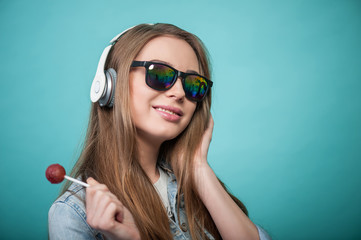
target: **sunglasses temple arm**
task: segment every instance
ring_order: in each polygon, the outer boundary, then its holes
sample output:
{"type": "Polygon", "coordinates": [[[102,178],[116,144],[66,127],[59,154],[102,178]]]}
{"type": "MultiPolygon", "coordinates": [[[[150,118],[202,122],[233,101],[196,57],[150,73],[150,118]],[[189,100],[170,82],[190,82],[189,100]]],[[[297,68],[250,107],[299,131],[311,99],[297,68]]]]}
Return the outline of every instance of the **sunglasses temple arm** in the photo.
{"type": "Polygon", "coordinates": [[[131,67],[142,67],[146,65],[146,62],[144,61],[133,61],[131,65],[131,67]]]}

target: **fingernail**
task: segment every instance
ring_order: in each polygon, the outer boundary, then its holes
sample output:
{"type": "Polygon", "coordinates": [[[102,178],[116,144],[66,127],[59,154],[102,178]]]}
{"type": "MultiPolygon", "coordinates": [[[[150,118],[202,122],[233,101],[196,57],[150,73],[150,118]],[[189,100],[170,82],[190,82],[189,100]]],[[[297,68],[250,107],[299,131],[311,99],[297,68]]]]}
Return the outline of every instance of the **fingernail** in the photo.
{"type": "Polygon", "coordinates": [[[87,180],[86,179],[87,183],[93,182],[95,180],[91,177],[90,176],[87,180]]]}

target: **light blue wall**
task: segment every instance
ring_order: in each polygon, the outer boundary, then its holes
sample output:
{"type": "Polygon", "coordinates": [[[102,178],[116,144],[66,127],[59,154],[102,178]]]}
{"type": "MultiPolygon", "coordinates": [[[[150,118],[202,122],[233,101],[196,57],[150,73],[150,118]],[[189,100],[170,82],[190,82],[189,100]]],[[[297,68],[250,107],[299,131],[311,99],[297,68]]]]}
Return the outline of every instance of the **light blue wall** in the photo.
{"type": "Polygon", "coordinates": [[[57,162],[63,164],[69,172],[76,159],[78,148],[85,133],[90,103],[89,90],[101,52],[111,38],[128,27],[145,22],[170,22],[196,34],[204,41],[210,52],[213,64],[214,100],[212,111],[215,121],[214,135],[208,159],[218,175],[226,184],[248,207],[251,219],[265,228],[276,239],[361,239],[361,227],[361,103],[361,1],[176,1],[154,0],[145,1],[0,1],[1,82],[0,107],[0,185],[1,189],[0,216],[1,239],[47,239],[47,211],[59,192],[60,186],[50,184],[45,177],[45,169],[49,164],[57,162]]]}

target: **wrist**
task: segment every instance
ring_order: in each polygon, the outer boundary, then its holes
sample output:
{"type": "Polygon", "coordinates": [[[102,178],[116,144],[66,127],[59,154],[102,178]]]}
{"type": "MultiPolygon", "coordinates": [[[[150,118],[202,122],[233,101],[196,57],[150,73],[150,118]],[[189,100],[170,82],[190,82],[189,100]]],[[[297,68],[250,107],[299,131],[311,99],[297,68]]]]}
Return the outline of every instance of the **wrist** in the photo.
{"type": "Polygon", "coordinates": [[[215,176],[214,172],[213,171],[207,162],[202,162],[204,163],[199,163],[194,166],[194,179],[196,187],[198,193],[201,198],[206,194],[206,189],[209,188],[208,184],[210,184],[215,176]]]}
{"type": "Polygon", "coordinates": [[[193,171],[195,180],[200,180],[204,178],[209,170],[211,170],[211,169],[207,161],[195,161],[194,167],[193,171]]]}

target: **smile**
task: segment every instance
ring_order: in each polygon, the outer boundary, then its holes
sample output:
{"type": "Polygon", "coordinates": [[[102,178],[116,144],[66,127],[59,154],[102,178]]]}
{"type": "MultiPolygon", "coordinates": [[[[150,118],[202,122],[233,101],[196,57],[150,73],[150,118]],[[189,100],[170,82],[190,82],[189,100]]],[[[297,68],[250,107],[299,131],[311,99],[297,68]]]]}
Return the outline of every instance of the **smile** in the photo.
{"type": "Polygon", "coordinates": [[[159,108],[159,107],[154,109],[165,112],[170,114],[177,115],[179,114],[176,114],[176,113],[169,110],[168,110],[161,108],[159,108]]]}
{"type": "Polygon", "coordinates": [[[172,122],[178,122],[181,118],[183,115],[183,113],[181,109],[175,107],[163,105],[156,105],[158,106],[153,106],[153,108],[164,120],[172,122]]]}
{"type": "Polygon", "coordinates": [[[183,116],[183,111],[180,109],[176,107],[165,105],[154,105],[153,107],[155,110],[170,114],[174,115],[183,116]]]}

